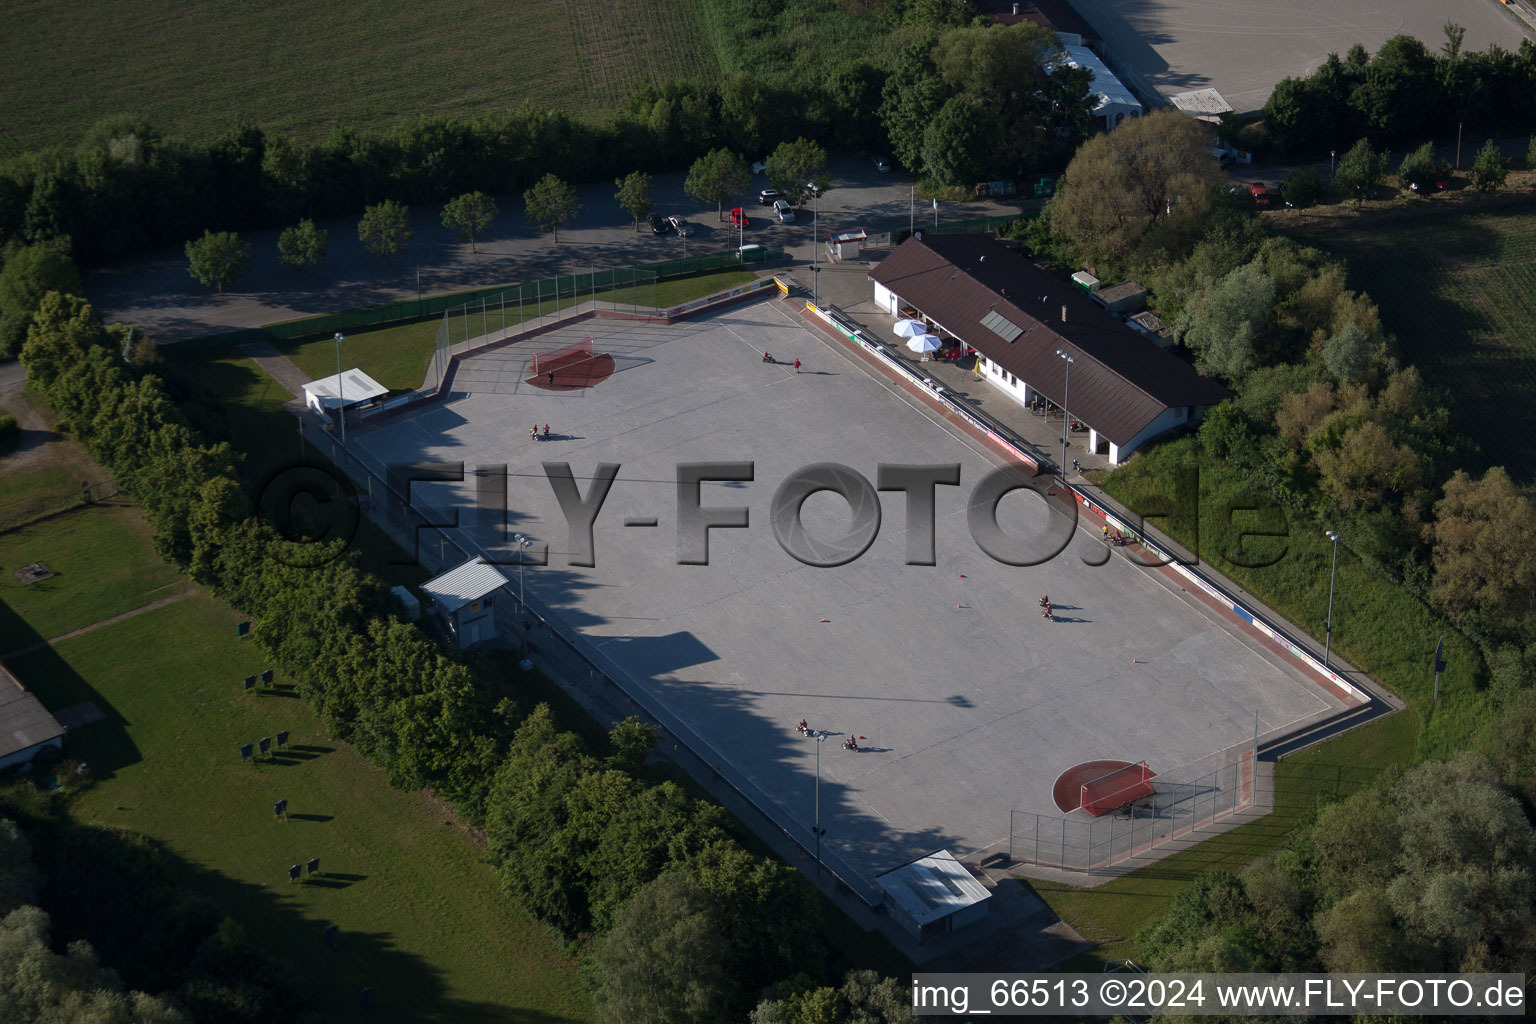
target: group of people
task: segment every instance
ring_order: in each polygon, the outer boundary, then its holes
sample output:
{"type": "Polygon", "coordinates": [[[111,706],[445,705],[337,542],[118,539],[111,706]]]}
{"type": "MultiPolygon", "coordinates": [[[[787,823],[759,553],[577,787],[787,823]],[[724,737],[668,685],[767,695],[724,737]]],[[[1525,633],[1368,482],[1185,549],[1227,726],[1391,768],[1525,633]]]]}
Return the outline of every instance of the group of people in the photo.
{"type": "Polygon", "coordinates": [[[530,437],[534,440],[548,440],[550,437],[550,428],[547,423],[543,426],[542,435],[542,439],[538,426],[534,426],[530,427],[530,437]]]}
{"type": "Polygon", "coordinates": [[[1048,595],[1043,595],[1039,602],[1042,609],[1042,617],[1053,621],[1053,608],[1048,595]]]}
{"type": "MultiPolygon", "coordinates": [[[[858,747],[857,737],[850,733],[845,740],[843,744],[844,749],[857,751],[861,748],[858,747]]],[[[809,735],[810,731],[806,718],[802,718],[797,726],[798,733],[809,735]]]]}
{"type": "Polygon", "coordinates": [[[1112,546],[1119,547],[1125,546],[1127,542],[1122,532],[1118,529],[1114,531],[1114,536],[1111,540],[1110,533],[1110,529],[1107,523],[1101,527],[1101,531],[1104,541],[1112,546]]]}

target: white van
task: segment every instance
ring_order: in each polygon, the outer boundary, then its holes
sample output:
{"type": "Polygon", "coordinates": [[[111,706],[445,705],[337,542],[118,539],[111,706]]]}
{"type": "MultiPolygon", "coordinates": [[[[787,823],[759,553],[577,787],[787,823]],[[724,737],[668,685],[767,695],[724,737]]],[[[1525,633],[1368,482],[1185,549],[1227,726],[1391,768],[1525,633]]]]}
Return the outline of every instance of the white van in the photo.
{"type": "Polygon", "coordinates": [[[738,250],[738,256],[739,262],[759,262],[763,260],[765,247],[760,244],[753,243],[740,246],[738,250]]]}
{"type": "Polygon", "coordinates": [[[1227,167],[1232,163],[1233,157],[1230,151],[1225,148],[1211,147],[1206,147],[1204,151],[1217,160],[1219,166],[1223,168],[1227,167]]]}

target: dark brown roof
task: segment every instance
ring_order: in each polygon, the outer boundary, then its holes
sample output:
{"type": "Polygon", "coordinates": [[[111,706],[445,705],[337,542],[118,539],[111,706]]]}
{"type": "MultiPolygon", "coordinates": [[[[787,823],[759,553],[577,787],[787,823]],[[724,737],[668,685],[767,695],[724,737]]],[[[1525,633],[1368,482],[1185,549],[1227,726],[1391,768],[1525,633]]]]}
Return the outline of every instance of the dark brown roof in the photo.
{"type": "Polygon", "coordinates": [[[975,5],[978,13],[999,24],[1008,25],[1026,21],[1054,29],[1058,32],[1074,33],[1082,37],[1085,43],[1091,41],[1098,42],[1101,38],[1070,5],[1066,0],[1022,0],[1017,4],[1018,14],[1013,14],[1014,4],[1011,0],[977,0],[975,5]]]}
{"type": "Polygon", "coordinates": [[[930,235],[922,239],[909,238],[875,268],[870,277],[922,311],[930,320],[1061,406],[1067,396],[1069,412],[1119,446],[1129,442],[1168,408],[1213,406],[1232,395],[1224,387],[1199,375],[1184,361],[1131,330],[1064,279],[1042,269],[987,235],[930,235]],[[994,311],[1023,330],[1014,341],[1008,342],[980,322],[994,311]],[[1056,354],[1059,348],[1074,357],[1070,396],[1063,395],[1067,364],[1056,354]]]}

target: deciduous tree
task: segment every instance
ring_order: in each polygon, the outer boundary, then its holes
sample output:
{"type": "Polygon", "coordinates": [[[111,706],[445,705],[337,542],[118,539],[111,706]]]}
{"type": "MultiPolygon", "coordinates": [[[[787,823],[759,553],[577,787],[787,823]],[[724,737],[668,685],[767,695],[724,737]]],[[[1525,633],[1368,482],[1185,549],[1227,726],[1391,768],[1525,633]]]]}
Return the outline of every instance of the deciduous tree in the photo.
{"type": "Polygon", "coordinates": [[[304,270],[315,266],[325,258],[328,241],[328,231],[317,226],[312,219],[304,218],[296,225],[285,229],[279,234],[278,245],[281,263],[291,269],[304,270]]]}
{"type": "Polygon", "coordinates": [[[454,232],[460,241],[470,241],[472,253],[476,252],[476,240],[484,234],[499,212],[497,205],[493,198],[483,192],[473,191],[458,196],[446,203],[442,212],[442,220],[444,227],[454,232]]]}
{"type": "Polygon", "coordinates": [[[358,225],[358,238],[374,256],[393,261],[406,251],[415,236],[411,225],[409,208],[402,203],[394,200],[385,200],[379,203],[366,207],[358,225]]]}
{"type": "Polygon", "coordinates": [[[723,207],[726,200],[745,191],[751,180],[751,170],[743,159],[731,151],[723,147],[711,151],[698,159],[690,168],[684,183],[684,193],[703,205],[717,205],[717,219],[723,219],[723,207]]]}
{"type": "Polygon", "coordinates": [[[1503,187],[1507,176],[1507,163],[1490,138],[1479,151],[1471,171],[1472,186],[1479,192],[1487,192],[1503,187]]]}
{"type": "Polygon", "coordinates": [[[1385,173],[1385,155],[1374,150],[1368,139],[1362,138],[1340,157],[1335,178],[1338,185],[1358,201],[1372,197],[1376,189],[1380,187],[1385,173]]]}
{"type": "Polygon", "coordinates": [[[234,233],[205,231],[202,238],[186,242],[185,249],[190,275],[206,286],[215,286],[221,294],[224,286],[232,283],[249,268],[250,246],[234,233]]]}
{"type": "Polygon", "coordinates": [[[719,1019],[721,1006],[728,1001],[729,983],[720,964],[724,944],[715,910],[695,884],[680,872],[666,872],[641,889],[617,914],[612,929],[599,946],[596,958],[598,981],[596,1000],[602,1019],[611,1024],[705,1024],[719,1019]]]}
{"type": "Polygon", "coordinates": [[[650,211],[653,204],[653,183],[650,175],[642,171],[634,171],[624,177],[614,180],[618,190],[614,196],[623,210],[631,214],[634,221],[635,230],[638,231],[638,219],[650,211]]]}
{"type": "Polygon", "coordinates": [[[1082,145],[1068,167],[1058,194],[1048,210],[1053,230],[1067,237],[1085,254],[1116,261],[1125,259],[1153,229],[1168,224],[1186,230],[1202,223],[1209,206],[1208,189],[1220,179],[1219,167],[1207,152],[1203,125],[1176,112],[1167,111],[1128,121],[1109,134],[1093,137],[1082,145]]]}
{"type": "Polygon", "coordinates": [[[1437,170],[1433,142],[1426,142],[1405,156],[1399,167],[1398,175],[1405,187],[1425,193],[1431,190],[1437,170]]]}
{"type": "Polygon", "coordinates": [[[552,173],[548,173],[524,193],[527,220],[538,226],[540,230],[552,232],[554,242],[558,242],[558,230],[580,215],[582,207],[578,194],[575,188],[552,173]]]}
{"type": "Polygon", "coordinates": [[[780,143],[765,161],[765,174],[770,184],[784,195],[787,201],[798,207],[805,197],[807,182],[817,181],[818,189],[827,181],[826,174],[827,155],[824,149],[814,141],[801,137],[791,142],[780,143]]]}
{"type": "Polygon", "coordinates": [[[1536,588],[1536,550],[1527,542],[1536,532],[1536,509],[1529,498],[1518,491],[1502,467],[1493,467],[1478,480],[1458,469],[1444,485],[1443,496],[1435,505],[1431,532],[1434,573],[1433,594],[1450,615],[1460,618],[1474,609],[1517,624],[1529,617],[1536,588]]]}

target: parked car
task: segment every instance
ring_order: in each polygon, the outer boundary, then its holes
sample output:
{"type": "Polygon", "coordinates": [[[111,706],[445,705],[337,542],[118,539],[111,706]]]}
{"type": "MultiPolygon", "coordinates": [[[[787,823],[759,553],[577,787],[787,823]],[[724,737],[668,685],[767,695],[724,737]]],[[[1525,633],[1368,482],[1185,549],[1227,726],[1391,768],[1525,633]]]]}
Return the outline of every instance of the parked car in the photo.
{"type": "Polygon", "coordinates": [[[795,219],[795,214],[788,202],[782,199],[778,199],[773,204],[773,209],[777,218],[780,223],[792,223],[795,219]]]}
{"type": "Polygon", "coordinates": [[[781,199],[783,195],[776,189],[770,188],[759,191],[759,204],[765,206],[773,206],[775,202],[781,199]]]}
{"type": "Polygon", "coordinates": [[[750,219],[742,208],[738,207],[730,209],[730,217],[733,226],[737,226],[743,228],[750,226],[750,219]]]}
{"type": "Polygon", "coordinates": [[[1271,205],[1271,197],[1267,187],[1264,183],[1253,183],[1250,188],[1254,203],[1259,209],[1268,209],[1271,205]]]}
{"type": "Polygon", "coordinates": [[[751,171],[754,175],[759,174],[764,172],[766,168],[766,161],[757,161],[751,164],[751,171]]]}
{"type": "Polygon", "coordinates": [[[670,223],[663,219],[659,214],[651,213],[648,217],[648,223],[653,234],[658,235],[665,235],[671,228],[670,223]]]}
{"type": "Polygon", "coordinates": [[[668,218],[669,222],[674,230],[681,236],[690,236],[693,232],[693,225],[685,218],[674,215],[668,218]]]}
{"type": "Polygon", "coordinates": [[[891,165],[889,159],[882,155],[874,155],[871,159],[878,172],[885,173],[891,171],[891,165]]]}

